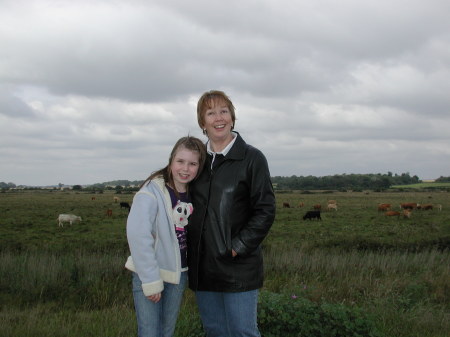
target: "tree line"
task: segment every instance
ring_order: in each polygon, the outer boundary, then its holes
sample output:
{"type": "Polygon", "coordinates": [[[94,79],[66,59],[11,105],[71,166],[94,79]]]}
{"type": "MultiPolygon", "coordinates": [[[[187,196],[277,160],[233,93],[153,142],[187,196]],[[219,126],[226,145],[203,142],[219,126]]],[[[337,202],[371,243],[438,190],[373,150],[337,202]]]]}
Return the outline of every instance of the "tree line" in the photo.
{"type": "Polygon", "coordinates": [[[439,178],[434,181],[436,182],[450,182],[450,177],[444,177],[443,176],[439,177],[439,178]]]}
{"type": "Polygon", "coordinates": [[[408,173],[403,173],[399,175],[389,172],[386,174],[347,174],[324,176],[320,177],[312,176],[295,176],[295,175],[288,177],[276,176],[272,178],[272,182],[277,190],[351,190],[364,190],[368,189],[375,190],[380,190],[387,189],[394,185],[404,185],[413,184],[421,182],[417,175],[412,176],[408,173]]]}
{"type": "MultiPolygon", "coordinates": [[[[408,173],[395,174],[389,172],[386,174],[346,174],[323,176],[319,177],[315,176],[298,176],[294,175],[289,177],[281,176],[276,176],[271,178],[275,189],[280,190],[364,190],[368,189],[373,190],[380,190],[387,189],[394,185],[406,185],[420,183],[421,181],[417,175],[412,176],[408,173]]],[[[75,185],[73,188],[77,190],[86,190],[99,191],[105,189],[110,189],[120,191],[136,191],[143,181],[118,180],[114,181],[99,183],[87,186],[75,185]]],[[[0,189],[5,190],[16,188],[16,184],[10,183],[0,182],[0,189]]],[[[450,177],[441,177],[434,182],[450,182],[450,177]]]]}

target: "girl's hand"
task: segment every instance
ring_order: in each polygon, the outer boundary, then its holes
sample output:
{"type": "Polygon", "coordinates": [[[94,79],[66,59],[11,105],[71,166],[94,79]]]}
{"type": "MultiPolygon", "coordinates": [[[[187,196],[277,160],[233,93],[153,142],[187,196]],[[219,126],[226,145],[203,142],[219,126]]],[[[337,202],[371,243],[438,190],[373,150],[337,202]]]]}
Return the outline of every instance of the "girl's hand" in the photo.
{"type": "Polygon", "coordinates": [[[232,248],[232,256],[233,258],[237,256],[237,254],[232,248]]]}
{"type": "Polygon", "coordinates": [[[158,303],[160,301],[161,297],[161,293],[159,293],[152,295],[146,297],[149,299],[149,300],[155,303],[158,303]]]}

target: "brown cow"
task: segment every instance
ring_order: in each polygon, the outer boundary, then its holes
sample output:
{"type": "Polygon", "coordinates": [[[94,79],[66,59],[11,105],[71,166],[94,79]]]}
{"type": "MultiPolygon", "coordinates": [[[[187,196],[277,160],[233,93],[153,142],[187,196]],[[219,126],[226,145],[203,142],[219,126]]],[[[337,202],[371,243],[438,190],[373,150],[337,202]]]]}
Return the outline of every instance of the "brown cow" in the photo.
{"type": "Polygon", "coordinates": [[[426,204],[422,205],[418,205],[417,208],[423,210],[431,210],[433,209],[433,205],[431,204],[426,204]]]}
{"type": "Polygon", "coordinates": [[[411,210],[409,210],[405,209],[404,211],[403,209],[403,217],[406,218],[410,218],[411,216],[411,212],[412,214],[411,210]]]}
{"type": "Polygon", "coordinates": [[[287,202],[283,202],[283,206],[282,204],[283,208],[290,208],[290,204],[287,202]]]}
{"type": "Polygon", "coordinates": [[[111,217],[112,215],[112,209],[107,209],[106,214],[106,216],[111,217]]]}
{"type": "Polygon", "coordinates": [[[391,209],[391,204],[386,203],[382,203],[378,205],[378,211],[381,212],[385,212],[391,209]]]}
{"type": "Polygon", "coordinates": [[[304,207],[304,202],[299,202],[298,207],[300,208],[304,207]]]}
{"type": "Polygon", "coordinates": [[[315,204],[314,206],[313,204],[313,209],[316,210],[321,210],[321,204],[315,204]]]}
{"type": "Polygon", "coordinates": [[[418,204],[416,203],[401,203],[400,206],[401,209],[408,209],[412,210],[417,208],[418,204]]]}
{"type": "Polygon", "coordinates": [[[91,200],[96,200],[96,197],[91,197],[91,200]]]}
{"type": "Polygon", "coordinates": [[[386,216],[398,216],[396,217],[400,216],[400,212],[394,211],[388,211],[383,214],[386,216]]]}

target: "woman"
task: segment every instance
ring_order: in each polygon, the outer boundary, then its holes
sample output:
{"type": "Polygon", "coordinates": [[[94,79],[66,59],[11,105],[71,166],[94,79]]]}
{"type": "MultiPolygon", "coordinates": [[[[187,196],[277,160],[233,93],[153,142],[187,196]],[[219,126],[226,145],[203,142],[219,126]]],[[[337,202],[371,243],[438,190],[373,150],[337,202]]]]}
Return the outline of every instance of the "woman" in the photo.
{"type": "Polygon", "coordinates": [[[191,195],[195,211],[191,217],[188,233],[188,243],[189,287],[195,292],[200,314],[207,336],[260,336],[257,326],[257,303],[258,289],[263,285],[263,264],[260,244],[266,236],[274,220],[275,214],[275,200],[266,158],[259,150],[246,143],[237,132],[233,131],[236,120],[234,106],[227,95],[220,91],[210,91],[202,95],[197,106],[198,124],[208,138],[207,147],[208,155],[204,169],[198,178],[191,186],[191,195]]]}
{"type": "Polygon", "coordinates": [[[192,137],[182,137],[174,146],[167,166],[153,173],[143,183],[139,192],[135,195],[127,222],[127,237],[131,253],[126,263],[126,268],[132,271],[132,285],[137,321],[139,337],[173,337],[177,318],[187,278],[187,259],[186,234],[185,227],[192,210],[188,185],[200,173],[205,161],[206,153],[205,147],[200,139],[192,137]]]}

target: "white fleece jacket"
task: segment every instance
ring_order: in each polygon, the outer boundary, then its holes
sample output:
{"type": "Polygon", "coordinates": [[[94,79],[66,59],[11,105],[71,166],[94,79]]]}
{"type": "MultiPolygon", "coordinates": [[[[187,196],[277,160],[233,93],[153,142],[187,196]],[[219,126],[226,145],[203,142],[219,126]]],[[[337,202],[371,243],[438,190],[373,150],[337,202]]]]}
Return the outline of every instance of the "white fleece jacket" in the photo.
{"type": "Polygon", "coordinates": [[[169,192],[166,187],[162,176],[154,179],[147,185],[142,187],[138,193],[134,196],[132,206],[127,221],[126,232],[131,255],[126,262],[125,267],[130,270],[137,273],[142,283],[143,292],[147,296],[161,292],[164,288],[163,282],[178,284],[180,280],[181,270],[181,260],[179,244],[175,231],[174,222],[172,218],[172,205],[169,192]]]}

